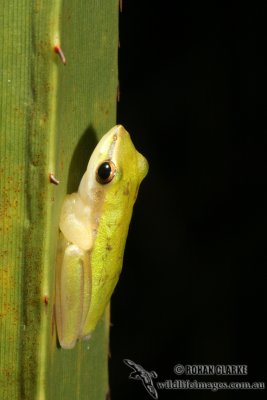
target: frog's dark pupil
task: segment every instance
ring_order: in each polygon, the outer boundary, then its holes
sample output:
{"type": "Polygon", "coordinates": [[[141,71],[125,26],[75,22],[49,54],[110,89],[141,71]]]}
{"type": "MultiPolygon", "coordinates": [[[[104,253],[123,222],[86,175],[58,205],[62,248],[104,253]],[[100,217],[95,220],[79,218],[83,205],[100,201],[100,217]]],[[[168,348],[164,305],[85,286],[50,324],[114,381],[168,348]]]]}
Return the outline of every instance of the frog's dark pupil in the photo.
{"type": "Polygon", "coordinates": [[[111,167],[109,163],[107,162],[105,162],[101,164],[98,170],[98,176],[103,180],[105,180],[109,178],[111,173],[111,167]]]}

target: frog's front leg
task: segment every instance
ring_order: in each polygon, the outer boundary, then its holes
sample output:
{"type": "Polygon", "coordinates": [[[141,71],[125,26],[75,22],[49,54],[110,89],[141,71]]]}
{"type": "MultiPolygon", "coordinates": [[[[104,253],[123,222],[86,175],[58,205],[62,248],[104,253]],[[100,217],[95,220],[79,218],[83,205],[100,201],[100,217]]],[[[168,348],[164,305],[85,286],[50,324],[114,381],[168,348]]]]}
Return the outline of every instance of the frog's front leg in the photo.
{"type": "Polygon", "coordinates": [[[80,249],[77,245],[67,242],[62,232],[59,237],[60,242],[57,263],[56,290],[56,310],[57,328],[59,341],[62,348],[69,349],[74,347],[82,329],[90,306],[91,292],[91,275],[90,256],[88,251],[80,249]]]}

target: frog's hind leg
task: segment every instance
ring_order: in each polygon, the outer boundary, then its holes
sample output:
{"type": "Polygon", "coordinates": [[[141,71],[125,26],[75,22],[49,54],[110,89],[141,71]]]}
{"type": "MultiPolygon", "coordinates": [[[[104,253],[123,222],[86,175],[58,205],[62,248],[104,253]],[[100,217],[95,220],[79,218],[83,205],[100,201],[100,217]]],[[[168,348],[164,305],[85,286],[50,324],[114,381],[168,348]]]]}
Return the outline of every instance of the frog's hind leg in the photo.
{"type": "MultiPolygon", "coordinates": [[[[62,241],[59,250],[57,264],[56,289],[56,315],[57,329],[59,341],[62,348],[69,349],[73,348],[80,333],[83,327],[84,322],[90,306],[91,292],[91,273],[89,252],[82,250],[74,244],[70,244],[63,239],[64,243],[62,241]]],[[[61,235],[61,242],[63,235],[61,235]]]]}

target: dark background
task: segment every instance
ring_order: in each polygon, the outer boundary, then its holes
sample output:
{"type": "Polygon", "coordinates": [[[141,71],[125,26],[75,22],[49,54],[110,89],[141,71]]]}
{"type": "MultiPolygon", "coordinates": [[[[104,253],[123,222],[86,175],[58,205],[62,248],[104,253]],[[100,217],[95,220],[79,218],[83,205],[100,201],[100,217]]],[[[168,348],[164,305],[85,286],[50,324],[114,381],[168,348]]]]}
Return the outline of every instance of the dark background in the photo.
{"type": "MultiPolygon", "coordinates": [[[[146,1],[124,1],[120,22],[120,34],[119,69],[121,97],[118,106],[118,122],[123,124],[130,133],[137,148],[149,160],[150,170],[140,189],[128,238],[122,275],[112,299],[112,313],[110,379],[112,400],[129,399],[151,399],[140,382],[128,379],[131,370],[122,361],[127,358],[158,374],[157,382],[169,379],[195,379],[207,381],[266,381],[266,250],[266,190],[267,168],[266,156],[267,112],[267,6],[246,5],[240,2],[227,3],[217,2],[211,5],[176,2],[146,1]],[[248,364],[248,376],[216,377],[176,376],[172,370],[175,364],[248,364]]],[[[159,390],[159,399],[223,399],[256,398],[266,396],[266,391],[176,391],[159,390]]]]}

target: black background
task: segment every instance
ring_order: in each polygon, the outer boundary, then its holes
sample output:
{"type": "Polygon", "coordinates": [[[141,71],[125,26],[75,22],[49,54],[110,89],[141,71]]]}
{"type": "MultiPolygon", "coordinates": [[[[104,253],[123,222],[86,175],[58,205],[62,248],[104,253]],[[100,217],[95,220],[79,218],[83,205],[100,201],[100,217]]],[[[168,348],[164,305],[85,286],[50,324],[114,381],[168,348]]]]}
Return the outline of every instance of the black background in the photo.
{"type": "MultiPolygon", "coordinates": [[[[140,189],[128,238],[122,275],[112,299],[112,311],[110,381],[112,400],[129,399],[150,399],[140,382],[128,379],[131,370],[122,361],[127,358],[158,374],[157,382],[169,379],[183,379],[211,381],[266,381],[266,242],[266,189],[267,169],[266,154],[267,122],[267,6],[246,5],[240,2],[205,4],[199,2],[125,1],[120,19],[120,35],[119,68],[121,97],[118,106],[118,123],[122,123],[131,134],[136,147],[149,160],[150,170],[140,189]],[[176,376],[172,370],[175,364],[248,364],[248,376],[216,377],[176,376]]],[[[259,391],[175,391],[159,390],[159,399],[231,399],[263,397],[267,394],[259,391]]]]}

